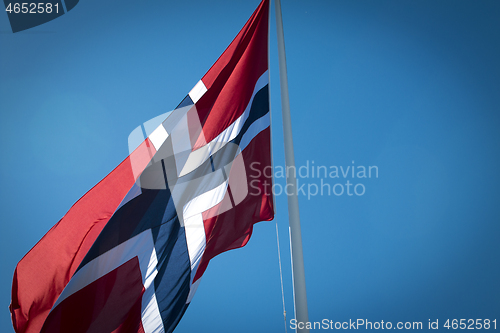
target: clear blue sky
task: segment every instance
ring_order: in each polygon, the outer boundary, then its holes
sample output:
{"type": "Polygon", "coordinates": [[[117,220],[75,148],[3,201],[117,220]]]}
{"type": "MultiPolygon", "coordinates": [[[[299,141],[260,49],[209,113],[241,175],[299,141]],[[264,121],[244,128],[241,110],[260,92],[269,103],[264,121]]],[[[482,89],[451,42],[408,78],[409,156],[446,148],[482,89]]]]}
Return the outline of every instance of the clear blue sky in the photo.
{"type": "MultiPolygon", "coordinates": [[[[378,176],[365,179],[355,177],[323,178],[324,184],[364,184],[364,195],[317,195],[308,199],[307,186],[321,185],[321,178],[301,179],[307,194],[299,198],[300,205],[310,319],[390,321],[422,321],[426,327],[428,320],[491,318],[500,321],[500,157],[500,3],[496,1],[346,1],[282,1],[297,166],[310,165],[331,167],[378,166],[378,176]]],[[[0,167],[1,187],[0,280],[0,332],[13,332],[8,311],[12,275],[17,262],[81,196],[128,155],[127,136],[141,123],[174,108],[221,54],[257,6],[258,1],[112,1],[82,0],[73,10],[52,22],[12,35],[6,13],[0,13],[0,167]]],[[[247,247],[225,253],[212,260],[188,311],[176,332],[284,332],[274,221],[257,224],[247,247]]],[[[274,165],[284,166],[274,9],[273,5],[271,39],[271,89],[274,165]]],[[[280,230],[286,304],[289,319],[293,316],[286,196],[277,196],[277,220],[280,230]]],[[[277,184],[285,185],[284,178],[276,178],[277,184]]]]}

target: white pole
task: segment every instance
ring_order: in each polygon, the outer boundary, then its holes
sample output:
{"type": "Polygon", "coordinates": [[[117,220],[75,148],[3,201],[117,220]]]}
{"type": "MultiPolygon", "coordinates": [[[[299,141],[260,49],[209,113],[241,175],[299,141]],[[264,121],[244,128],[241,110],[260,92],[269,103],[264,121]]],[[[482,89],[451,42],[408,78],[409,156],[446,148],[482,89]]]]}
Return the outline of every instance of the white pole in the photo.
{"type": "MultiPolygon", "coordinates": [[[[279,64],[283,125],[285,154],[287,177],[287,188],[291,189],[291,193],[288,197],[288,206],[290,233],[290,241],[292,261],[292,267],[293,289],[295,316],[297,323],[301,322],[305,324],[308,320],[308,314],[304,266],[301,231],[297,192],[297,184],[295,172],[296,171],[294,154],[289,100],[288,89],[286,61],[281,8],[280,0],[275,0],[275,3],[279,64]],[[289,169],[294,172],[288,172],[289,169]]],[[[297,324],[297,332],[304,333],[309,333],[308,329],[299,329],[297,324]]]]}

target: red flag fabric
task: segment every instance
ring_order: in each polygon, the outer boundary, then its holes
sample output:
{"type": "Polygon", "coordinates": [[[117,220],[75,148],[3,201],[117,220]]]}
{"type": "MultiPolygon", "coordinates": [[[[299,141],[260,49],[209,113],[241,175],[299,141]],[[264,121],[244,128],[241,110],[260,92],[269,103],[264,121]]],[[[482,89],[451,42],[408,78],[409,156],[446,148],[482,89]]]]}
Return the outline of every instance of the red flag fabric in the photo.
{"type": "Polygon", "coordinates": [[[10,309],[16,333],[64,332],[172,332],[190,303],[210,260],[221,252],[244,246],[251,236],[254,223],[272,219],[274,215],[273,199],[269,189],[273,181],[268,171],[271,167],[268,54],[269,0],[263,0],[259,6],[227,49],[166,120],[156,128],[138,148],[114,170],[72,206],[68,212],[21,260],[15,270],[10,309]]]}

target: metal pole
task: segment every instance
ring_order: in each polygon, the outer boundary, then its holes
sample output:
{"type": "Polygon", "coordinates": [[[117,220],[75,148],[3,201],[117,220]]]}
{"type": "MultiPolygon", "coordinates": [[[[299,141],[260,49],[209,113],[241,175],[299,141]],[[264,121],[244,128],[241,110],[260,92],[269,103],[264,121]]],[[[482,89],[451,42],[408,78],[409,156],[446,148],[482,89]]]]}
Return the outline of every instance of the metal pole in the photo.
{"type": "MultiPolygon", "coordinates": [[[[281,94],[283,126],[284,137],[285,155],[287,175],[287,189],[292,189],[287,193],[290,233],[290,242],[292,262],[292,270],[295,319],[299,322],[304,323],[308,322],[308,314],[304,266],[301,231],[297,192],[296,171],[293,144],[288,88],[286,62],[282,17],[280,0],[275,0],[275,4],[279,63],[281,94]]],[[[304,333],[309,333],[308,329],[299,329],[297,324],[297,332],[304,333]]]]}

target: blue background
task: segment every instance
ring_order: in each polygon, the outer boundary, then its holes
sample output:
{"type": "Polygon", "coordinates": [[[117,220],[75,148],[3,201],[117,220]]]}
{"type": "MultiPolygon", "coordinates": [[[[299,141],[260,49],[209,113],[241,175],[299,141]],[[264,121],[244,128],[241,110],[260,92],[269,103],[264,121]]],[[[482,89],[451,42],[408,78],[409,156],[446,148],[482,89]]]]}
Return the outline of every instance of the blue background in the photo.
{"type": "MultiPolygon", "coordinates": [[[[332,166],[378,166],[378,178],[323,179],[329,184],[362,183],[366,189],[364,196],[299,196],[310,320],[358,320],[405,322],[436,320],[490,318],[500,320],[500,194],[500,3],[496,1],[300,1],[284,0],[283,13],[297,167],[309,164],[332,166]]],[[[80,197],[128,155],[127,138],[132,130],[147,120],[173,109],[222,53],[257,6],[258,1],[108,1],[86,0],[58,19],[20,33],[11,33],[6,12],[0,15],[0,157],[1,253],[0,332],[13,332],[8,310],[12,277],[16,263],[80,197]]],[[[191,305],[176,332],[284,332],[275,225],[274,221],[257,224],[248,246],[220,255],[211,262],[191,305]]],[[[274,6],[271,15],[271,82],[274,164],[284,166],[274,6]]],[[[288,320],[293,316],[286,196],[276,197],[288,320]]],[[[300,179],[300,184],[320,184],[320,178],[300,179]]],[[[284,178],[276,178],[277,184],[285,185],[284,178]]]]}

